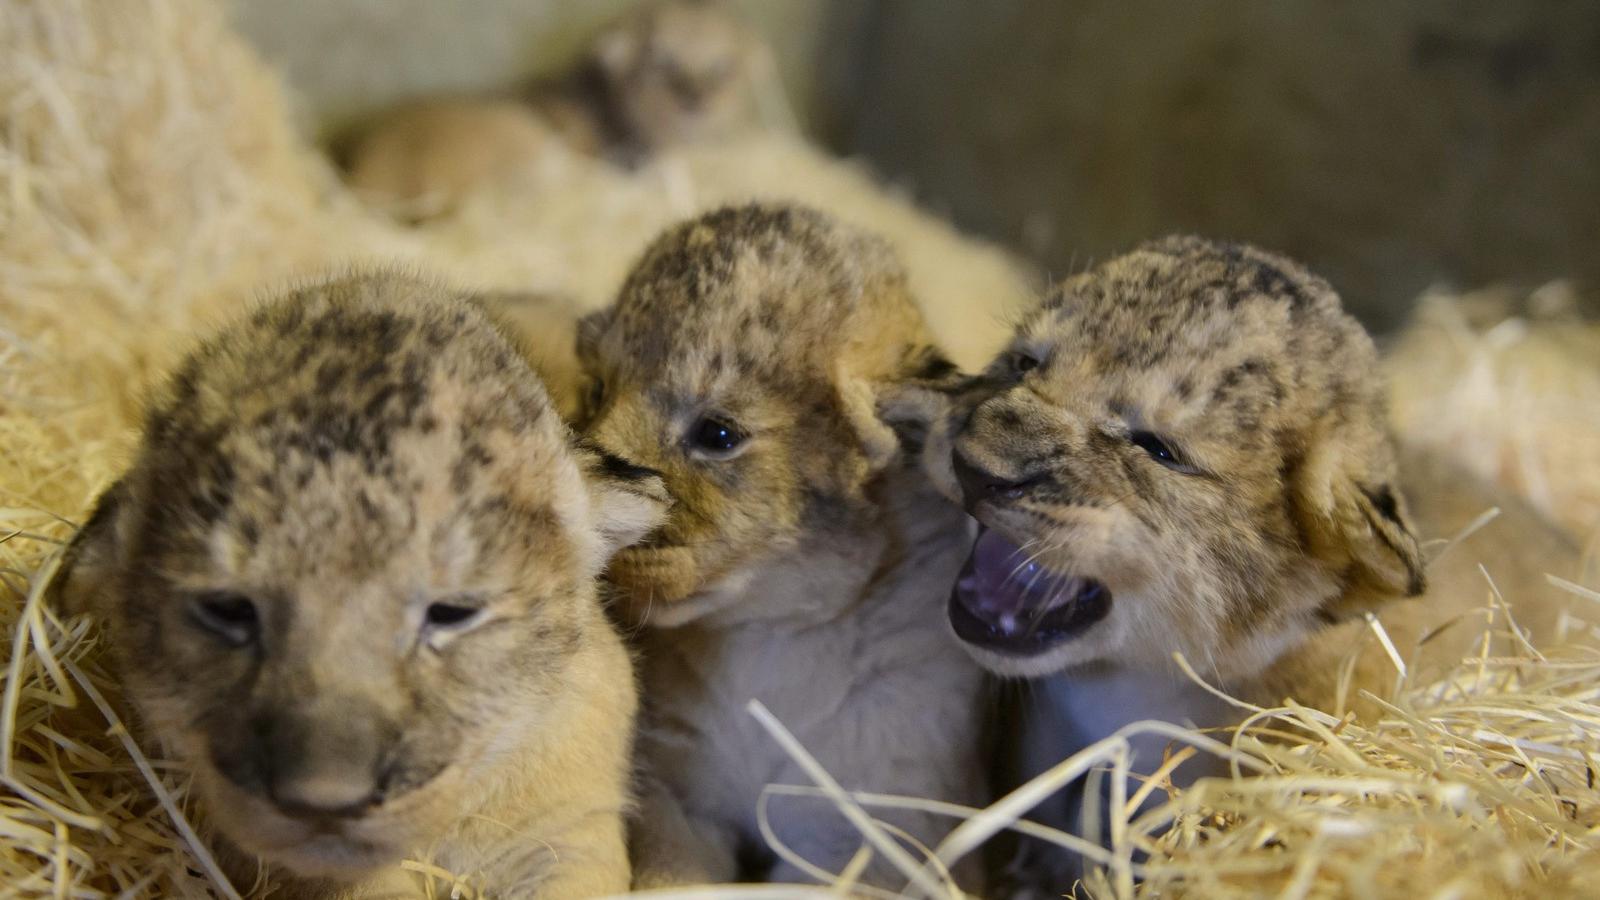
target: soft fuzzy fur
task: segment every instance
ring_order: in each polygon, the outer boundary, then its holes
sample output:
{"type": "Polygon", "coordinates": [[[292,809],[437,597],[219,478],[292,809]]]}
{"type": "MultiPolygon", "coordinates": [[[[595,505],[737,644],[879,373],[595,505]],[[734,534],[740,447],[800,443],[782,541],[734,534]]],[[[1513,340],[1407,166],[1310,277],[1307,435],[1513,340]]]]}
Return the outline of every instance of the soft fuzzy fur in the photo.
{"type": "MultiPolygon", "coordinates": [[[[672,228],[645,253],[612,308],[593,315],[580,330],[580,352],[596,386],[584,431],[599,444],[661,471],[678,506],[652,539],[620,555],[607,574],[622,589],[627,616],[643,626],[645,717],[640,751],[648,782],[636,835],[640,884],[763,878],[797,880],[806,873],[765,848],[755,815],[765,784],[797,780],[799,771],[744,712],[750,697],[765,702],[845,785],[965,803],[981,797],[983,778],[978,759],[979,673],[951,638],[938,610],[970,537],[964,515],[925,484],[879,407],[910,386],[939,381],[954,370],[930,343],[898,262],[885,245],[808,208],[753,204],[719,210],[672,228]],[[737,435],[730,448],[707,446],[700,436],[711,425],[737,435]]],[[[861,842],[854,828],[825,803],[777,800],[771,812],[777,834],[805,859],[833,873],[842,870],[861,842]]],[[[938,820],[909,815],[899,823],[925,844],[938,837],[938,820]]],[[[880,887],[899,888],[884,871],[869,878],[880,887]]]]}
{"type": "Polygon", "coordinates": [[[365,198],[408,220],[421,220],[452,210],[475,191],[502,187],[508,176],[561,150],[552,145],[560,141],[565,150],[633,166],[671,147],[728,137],[755,127],[757,91],[774,78],[769,49],[727,10],[710,0],[651,0],[597,35],[576,71],[563,78],[536,85],[522,97],[449,97],[426,100],[390,112],[355,140],[348,154],[349,182],[365,198]]]}
{"type": "MultiPolygon", "coordinates": [[[[1271,705],[1286,696],[1319,709],[1358,708],[1365,716],[1394,685],[1393,664],[1378,646],[1356,658],[1351,680],[1344,664],[1367,625],[1362,615],[1381,609],[1390,636],[1407,650],[1429,640],[1411,662],[1419,671],[1448,665],[1467,653],[1479,630],[1461,624],[1490,586],[1475,567],[1480,563],[1521,603],[1519,620],[1539,642],[1555,640],[1561,611],[1577,604],[1543,581],[1546,571],[1576,577],[1578,557],[1566,539],[1525,506],[1494,494],[1438,458],[1400,455],[1387,431],[1385,392],[1372,343],[1325,282],[1287,259],[1249,247],[1176,237],[1142,246],[1057,285],[927,447],[926,459],[937,482],[1049,571],[1096,579],[1111,592],[1107,617],[1031,656],[1004,655],[973,645],[974,656],[996,673],[1045,679],[1015,709],[1008,727],[1021,756],[1015,777],[1028,778],[1133,721],[1157,719],[1209,727],[1230,724],[1240,713],[1184,678],[1172,658],[1179,653],[1206,679],[1237,697],[1271,705]],[[1438,566],[1427,567],[1419,535],[1450,537],[1498,501],[1503,519],[1438,566]],[[1164,457],[1155,456],[1149,436],[1158,436],[1164,457]],[[1422,514],[1417,530],[1408,497],[1422,514]],[[959,480],[951,459],[968,467],[959,480]]],[[[1078,861],[1056,850],[1018,863],[1016,873],[1050,893],[1067,890],[1078,861]]],[[[1074,827],[1082,797],[1069,792],[1035,813],[1059,826],[1074,827]]],[[[1135,744],[1138,772],[1160,765],[1165,740],[1152,737],[1135,744]]],[[[1177,772],[1181,784],[1206,772],[1192,764],[1177,772]]]]}
{"type": "MultiPolygon", "coordinates": [[[[120,697],[98,628],[54,615],[35,593],[61,543],[129,461],[146,387],[164,376],[197,335],[290,280],[360,259],[423,263],[461,285],[568,294],[582,310],[607,304],[639,252],[661,229],[704,208],[764,195],[799,199],[891,239],[934,334],[962,367],[981,368],[1001,347],[1032,290],[1009,256],[918,209],[862,169],[785,137],[754,138],[672,152],[630,174],[561,151],[417,231],[356,205],[292,124],[292,100],[210,0],[0,0],[0,266],[0,568],[0,616],[13,696],[0,712],[9,768],[0,881],[19,896],[229,896],[184,828],[196,807],[185,780],[158,759],[142,771],[137,747],[92,701],[120,697]]],[[[1120,896],[1175,891],[1175,884],[1212,896],[1254,896],[1293,887],[1334,896],[1447,891],[1468,898],[1580,895],[1593,879],[1596,794],[1581,757],[1595,743],[1593,696],[1561,662],[1540,663],[1513,641],[1486,650],[1516,659],[1516,669],[1474,659],[1440,683],[1420,669],[1407,683],[1401,711],[1327,741],[1313,735],[1282,756],[1277,778],[1223,783],[1184,795],[1186,828],[1151,858],[1150,878],[1120,896]],[[1462,802],[1433,805],[1434,787],[1462,802]]],[[[1490,398],[1471,360],[1410,354],[1403,368],[1402,426],[1513,485],[1545,472],[1549,494],[1571,513],[1594,509],[1593,353],[1551,347],[1575,333],[1562,322],[1515,346],[1516,366],[1497,356],[1490,398]]],[[[1489,594],[1474,565],[1483,558],[1493,574],[1534,549],[1499,539],[1518,530],[1495,523],[1432,567],[1438,603],[1472,605],[1489,594]],[[1454,601],[1442,594],[1445,563],[1475,576],[1454,601]]],[[[1435,330],[1413,334],[1453,352],[1480,346],[1435,330]]],[[[1412,490],[1412,512],[1425,529],[1433,491],[1412,490]]],[[[450,891],[449,873],[437,873],[436,895],[450,891]]],[[[1506,330],[1482,336],[1498,352],[1506,330]]],[[[1457,624],[1477,630],[1482,609],[1457,624]]]]}
{"type": "Polygon", "coordinates": [[[597,601],[595,579],[612,551],[655,527],[667,505],[658,479],[578,449],[533,374],[479,308],[428,282],[380,274],[332,280],[265,305],[191,354],[151,407],[133,466],[107,493],[74,545],[59,583],[63,609],[96,611],[143,733],[192,771],[210,819],[231,845],[280,867],[306,894],[422,892],[422,882],[397,868],[403,858],[420,857],[473,878],[496,897],[585,897],[624,889],[630,879],[623,838],[635,693],[630,660],[597,601]]]}

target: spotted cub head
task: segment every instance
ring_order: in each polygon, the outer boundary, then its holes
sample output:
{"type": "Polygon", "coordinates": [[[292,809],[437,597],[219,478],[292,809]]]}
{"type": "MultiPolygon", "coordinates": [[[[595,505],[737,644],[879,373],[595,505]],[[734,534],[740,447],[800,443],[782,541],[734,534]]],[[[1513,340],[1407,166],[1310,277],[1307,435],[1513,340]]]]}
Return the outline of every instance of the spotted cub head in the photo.
{"type": "Polygon", "coordinates": [[[655,0],[628,15],[597,37],[592,54],[592,69],[598,77],[616,127],[644,152],[672,145],[726,136],[753,121],[757,87],[768,74],[766,49],[757,36],[721,4],[710,0],[655,0]]]}
{"type": "Polygon", "coordinates": [[[1061,282],[1019,327],[1012,345],[985,373],[990,390],[957,419],[943,477],[985,527],[949,603],[952,625],[981,661],[1002,674],[1036,675],[1083,663],[1165,667],[1176,650],[1203,672],[1224,679],[1250,675],[1318,626],[1361,612],[1389,598],[1423,591],[1422,563],[1400,494],[1374,345],[1326,282],[1289,260],[1250,247],[1169,237],[1061,282]]]}
{"type": "Polygon", "coordinates": [[[901,436],[884,420],[883,406],[902,388],[948,375],[953,368],[934,350],[896,258],[885,244],[806,208],[752,205],[720,209],[672,228],[650,247],[627,279],[615,304],[585,321],[579,329],[579,353],[595,381],[586,432],[596,443],[661,472],[676,504],[665,525],[643,543],[618,555],[607,576],[623,588],[634,615],[662,625],[682,621],[731,602],[743,584],[769,561],[797,550],[804,538],[872,509],[874,481],[901,453],[901,436]]]}
{"type": "MultiPolygon", "coordinates": [[[[127,692],[151,735],[192,769],[209,818],[237,846],[306,876],[347,877],[427,847],[483,793],[476,779],[511,748],[531,746],[564,729],[575,667],[610,635],[594,582],[614,549],[652,529],[665,510],[665,493],[654,477],[576,446],[523,359],[475,305],[429,284],[385,275],[336,280],[274,301],[204,344],[184,362],[150,409],[137,459],[74,542],[58,591],[67,606],[100,612],[127,692]]],[[[632,690],[621,670],[618,690],[632,690]]]]}

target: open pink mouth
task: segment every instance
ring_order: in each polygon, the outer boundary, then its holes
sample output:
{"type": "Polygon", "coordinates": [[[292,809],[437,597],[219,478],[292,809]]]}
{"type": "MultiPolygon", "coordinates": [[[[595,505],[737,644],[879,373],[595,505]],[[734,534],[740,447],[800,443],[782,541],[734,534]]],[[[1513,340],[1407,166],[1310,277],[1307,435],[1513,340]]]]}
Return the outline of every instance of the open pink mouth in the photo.
{"type": "Polygon", "coordinates": [[[953,590],[947,609],[955,634],[965,642],[1007,655],[1028,656],[1041,653],[1077,636],[1110,613],[1112,601],[1110,590],[1094,579],[1054,573],[1031,560],[1028,554],[995,531],[983,529],[953,590]]]}

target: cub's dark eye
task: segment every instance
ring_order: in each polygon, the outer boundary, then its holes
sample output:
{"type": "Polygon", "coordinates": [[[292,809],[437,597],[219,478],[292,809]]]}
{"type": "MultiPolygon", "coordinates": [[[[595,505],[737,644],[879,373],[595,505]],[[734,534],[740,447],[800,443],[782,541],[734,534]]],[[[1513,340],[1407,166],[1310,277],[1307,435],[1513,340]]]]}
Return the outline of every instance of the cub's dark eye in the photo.
{"type": "Polygon", "coordinates": [[[745,439],[745,435],[733,424],[713,417],[700,419],[693,427],[689,436],[691,446],[695,449],[711,455],[724,455],[730,453],[739,447],[745,439]]]}
{"type": "Polygon", "coordinates": [[[446,602],[439,602],[428,605],[425,614],[426,626],[437,629],[448,629],[463,626],[475,620],[482,611],[481,608],[446,602]]]}
{"type": "Polygon", "coordinates": [[[1040,360],[1031,354],[1019,351],[1010,354],[1010,367],[1013,373],[1020,376],[1040,367],[1040,360]]]}
{"type": "Polygon", "coordinates": [[[198,626],[235,646],[246,646],[255,639],[259,630],[259,619],[256,607],[252,600],[241,594],[233,592],[215,591],[200,594],[190,602],[190,616],[198,626]]]}
{"type": "Polygon", "coordinates": [[[1152,432],[1144,431],[1132,431],[1128,437],[1130,442],[1144,451],[1155,460],[1170,468],[1186,472],[1190,468],[1174,447],[1152,432]]]}

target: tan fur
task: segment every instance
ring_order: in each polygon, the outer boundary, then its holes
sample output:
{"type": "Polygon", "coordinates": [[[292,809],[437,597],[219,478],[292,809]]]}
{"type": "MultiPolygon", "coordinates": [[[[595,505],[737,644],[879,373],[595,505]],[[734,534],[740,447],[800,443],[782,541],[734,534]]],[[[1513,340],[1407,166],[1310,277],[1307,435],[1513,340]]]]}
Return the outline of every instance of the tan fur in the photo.
{"type": "Polygon", "coordinates": [[[577,327],[582,312],[578,302],[566,295],[529,292],[497,292],[483,295],[479,298],[488,310],[503,323],[543,384],[564,420],[572,423],[581,414],[589,383],[576,352],[577,327]]]}
{"type": "Polygon", "coordinates": [[[403,107],[383,118],[357,140],[348,158],[349,182],[365,198],[401,218],[418,222],[451,212],[464,196],[506,179],[551,153],[550,141],[558,141],[569,151],[632,165],[668,147],[728,136],[754,125],[756,86],[772,76],[769,52],[757,36],[719,4],[708,0],[656,0],[631,11],[597,37],[574,73],[536,85],[521,98],[437,98],[403,107]]]}
{"type": "Polygon", "coordinates": [[[627,14],[597,37],[578,72],[561,81],[537,86],[530,97],[535,108],[578,150],[631,164],[671,146],[728,136],[755,123],[755,92],[762,79],[772,79],[770,53],[758,36],[717,0],[650,0],[627,14]]]}
{"type": "MultiPolygon", "coordinates": [[[[660,471],[677,505],[650,541],[619,554],[609,571],[625,616],[642,625],[645,720],[640,750],[647,781],[634,852],[639,885],[748,878],[800,879],[799,869],[775,861],[756,828],[760,790],[770,782],[805,783],[804,776],[744,711],[746,700],[760,698],[849,787],[960,801],[976,799],[983,781],[975,757],[980,675],[951,638],[939,612],[968,540],[965,517],[927,486],[904,445],[920,436],[897,432],[879,411],[904,392],[925,389],[952,369],[934,350],[898,263],[884,244],[803,207],[752,205],[715,211],[671,229],[653,244],[629,276],[616,303],[580,326],[580,353],[598,385],[585,432],[598,443],[660,471]],[[697,439],[711,422],[743,436],[730,451],[711,450],[697,439]]],[[[779,799],[771,807],[779,834],[812,861],[838,872],[861,842],[856,832],[825,803],[779,799]]],[[[940,836],[944,823],[911,815],[896,820],[925,841],[940,836]]],[[[879,868],[868,879],[890,888],[902,886],[879,868]]]]}
{"type": "MultiPolygon", "coordinates": [[[[1544,582],[1545,571],[1575,577],[1578,562],[1569,544],[1524,506],[1495,495],[1434,458],[1398,455],[1386,429],[1385,393],[1372,343],[1326,282],[1287,259],[1246,246],[1169,237],[1061,282],[1018,328],[1012,349],[998,359],[927,447],[926,459],[937,482],[1050,571],[1103,582],[1113,598],[1109,615],[1049,649],[1023,657],[973,647],[976,658],[998,674],[1038,677],[1030,710],[1010,726],[1025,756],[1023,777],[1132,721],[1151,717],[1219,726],[1235,716],[1177,675],[1170,656],[1181,652],[1208,681],[1249,700],[1275,704],[1285,697],[1325,709],[1373,710],[1358,692],[1388,693],[1397,673],[1360,616],[1376,610],[1417,673],[1461,659],[1480,635],[1488,584],[1476,568],[1483,562],[1539,641],[1552,638],[1560,608],[1575,604],[1544,582]],[[1423,537],[1450,537],[1496,503],[1505,509],[1501,519],[1425,572],[1423,537]],[[1178,457],[1174,468],[1136,444],[1137,432],[1157,434],[1178,457]],[[1365,646],[1347,696],[1337,691],[1342,659],[1365,646]],[[951,466],[955,457],[972,467],[963,488],[951,466]],[[983,478],[1024,485],[1008,494],[983,478]],[[1455,622],[1418,649],[1425,633],[1455,622]]],[[[1066,803],[1041,812],[1041,818],[1072,821],[1066,803]]],[[[1142,748],[1144,768],[1160,763],[1160,747],[1142,748]]],[[[1052,867],[1033,859],[1022,866],[1038,876],[1052,867]]],[[[1059,870],[1046,892],[1066,889],[1059,870]]]]}
{"type": "Polygon", "coordinates": [[[312,286],[264,306],[193,352],[151,407],[138,457],[76,541],[60,597],[69,608],[91,608],[105,621],[114,661],[145,735],[191,770],[208,820],[228,843],[271,862],[304,895],[422,894],[423,884],[397,867],[403,856],[426,858],[502,897],[585,897],[623,890],[630,876],[622,836],[635,691],[629,658],[596,599],[595,578],[614,549],[655,527],[667,502],[659,480],[574,445],[534,375],[477,305],[436,285],[394,275],[359,275],[312,286]],[[463,608],[471,616],[459,624],[438,617],[438,603],[463,608]]]}
{"type": "Polygon", "coordinates": [[[418,222],[449,213],[466,194],[506,178],[537,161],[560,136],[523,103],[506,100],[458,98],[422,101],[389,114],[361,139],[350,153],[347,182],[364,200],[402,220],[418,222]]]}

